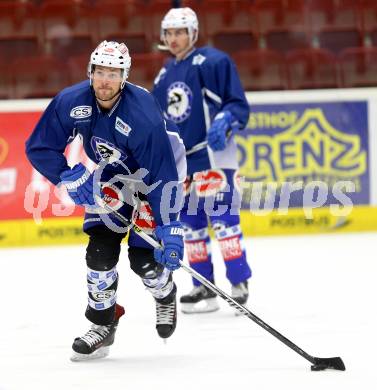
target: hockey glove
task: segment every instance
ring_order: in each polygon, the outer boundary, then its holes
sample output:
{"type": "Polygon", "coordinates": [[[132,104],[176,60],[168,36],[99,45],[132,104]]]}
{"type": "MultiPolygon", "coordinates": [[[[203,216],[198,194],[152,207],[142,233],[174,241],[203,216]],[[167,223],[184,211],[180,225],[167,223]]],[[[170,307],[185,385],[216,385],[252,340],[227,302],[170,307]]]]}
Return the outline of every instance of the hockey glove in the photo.
{"type": "Polygon", "coordinates": [[[96,203],[94,199],[93,192],[93,174],[91,174],[83,164],[79,163],[72,168],[65,171],[60,175],[60,179],[67,189],[69,195],[74,202],[78,205],[95,205],[96,203]]]}
{"type": "Polygon", "coordinates": [[[178,220],[171,223],[163,226],[159,226],[155,229],[155,233],[156,237],[162,244],[163,248],[159,249],[154,249],[154,257],[157,262],[163,265],[167,268],[172,271],[178,269],[180,266],[180,262],[183,258],[184,249],[183,234],[183,229],[181,224],[178,220]]]}
{"type": "Polygon", "coordinates": [[[230,134],[232,127],[233,116],[230,111],[224,111],[218,113],[215,117],[213,122],[208,132],[208,144],[213,151],[220,151],[224,150],[227,144],[227,139],[230,134]]]}

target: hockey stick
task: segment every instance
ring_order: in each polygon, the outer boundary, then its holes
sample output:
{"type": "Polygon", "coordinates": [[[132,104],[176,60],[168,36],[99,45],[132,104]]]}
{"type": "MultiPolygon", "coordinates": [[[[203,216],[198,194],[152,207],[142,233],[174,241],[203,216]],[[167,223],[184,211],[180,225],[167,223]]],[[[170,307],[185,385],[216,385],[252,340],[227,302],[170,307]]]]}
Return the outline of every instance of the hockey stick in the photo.
{"type": "Polygon", "coordinates": [[[186,156],[190,155],[207,147],[208,143],[208,141],[203,141],[195,145],[190,149],[186,152],[186,156]]]}
{"type": "MultiPolygon", "coordinates": [[[[186,156],[190,155],[199,151],[207,147],[208,145],[208,141],[206,140],[195,145],[190,149],[186,152],[186,156]]],[[[232,129],[229,129],[226,133],[226,138],[229,139],[231,135],[232,131],[232,129]]]]}
{"type": "MultiPolygon", "coordinates": [[[[314,371],[319,371],[327,369],[331,369],[345,371],[345,365],[340,357],[324,358],[314,357],[306,352],[258,317],[245,307],[237,302],[230,296],[213,284],[182,261],[180,261],[181,267],[193,277],[199,281],[227,302],[231,306],[260,326],[290,348],[307,360],[312,363],[311,370],[314,371]]],[[[105,209],[112,213],[118,220],[131,229],[154,248],[161,248],[161,245],[157,241],[147,234],[144,231],[121,214],[108,205],[104,204],[105,209]]]]}

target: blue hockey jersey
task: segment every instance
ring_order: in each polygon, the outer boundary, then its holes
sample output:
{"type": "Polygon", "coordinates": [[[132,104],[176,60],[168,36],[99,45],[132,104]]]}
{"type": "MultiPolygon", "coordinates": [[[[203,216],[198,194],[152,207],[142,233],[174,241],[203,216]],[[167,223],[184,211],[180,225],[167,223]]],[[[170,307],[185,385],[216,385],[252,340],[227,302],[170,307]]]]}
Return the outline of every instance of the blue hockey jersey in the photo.
{"type": "MultiPolygon", "coordinates": [[[[156,223],[162,225],[162,207],[170,207],[161,202],[164,185],[170,182],[182,183],[186,175],[185,148],[175,125],[165,120],[155,99],[148,91],[127,82],[118,100],[111,110],[107,112],[100,109],[88,80],[63,90],[53,99],[42,116],[26,144],[26,153],[33,166],[56,186],[60,181],[60,173],[69,168],[64,153],[67,146],[76,136],[81,136],[86,155],[97,164],[105,160],[109,162],[103,172],[108,179],[117,175],[131,175],[143,167],[147,173],[142,179],[143,183],[150,188],[159,182],[158,186],[148,193],[147,198],[152,208],[156,223]]],[[[176,214],[171,214],[170,219],[176,219],[176,214]]],[[[174,204],[174,199],[168,200],[174,204]]]]}
{"type": "MultiPolygon", "coordinates": [[[[178,126],[187,151],[196,145],[206,140],[208,130],[213,119],[218,112],[227,110],[231,112],[238,122],[237,126],[240,130],[246,126],[249,116],[249,108],[235,65],[227,54],[211,47],[193,49],[182,61],[171,60],[162,68],[155,80],[153,92],[162,107],[165,117],[175,122],[178,126]]],[[[238,165],[237,158],[237,150],[233,139],[231,137],[225,150],[218,152],[214,152],[209,147],[187,156],[188,174],[213,168],[222,168],[237,169],[238,165]]]]}

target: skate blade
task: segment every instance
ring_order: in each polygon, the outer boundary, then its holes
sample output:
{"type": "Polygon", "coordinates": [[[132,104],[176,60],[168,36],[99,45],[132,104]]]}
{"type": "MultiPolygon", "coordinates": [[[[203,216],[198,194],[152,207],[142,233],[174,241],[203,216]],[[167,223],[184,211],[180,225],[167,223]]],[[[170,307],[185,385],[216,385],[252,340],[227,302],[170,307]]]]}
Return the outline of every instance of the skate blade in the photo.
{"type": "Polygon", "coordinates": [[[186,314],[190,314],[205,313],[213,312],[219,310],[219,306],[216,298],[209,298],[196,303],[181,303],[181,311],[186,314]]]}
{"type": "Polygon", "coordinates": [[[82,354],[75,352],[73,352],[73,354],[70,359],[73,362],[85,361],[99,359],[107,357],[109,353],[109,349],[108,345],[107,347],[102,347],[90,354],[82,354]]]}

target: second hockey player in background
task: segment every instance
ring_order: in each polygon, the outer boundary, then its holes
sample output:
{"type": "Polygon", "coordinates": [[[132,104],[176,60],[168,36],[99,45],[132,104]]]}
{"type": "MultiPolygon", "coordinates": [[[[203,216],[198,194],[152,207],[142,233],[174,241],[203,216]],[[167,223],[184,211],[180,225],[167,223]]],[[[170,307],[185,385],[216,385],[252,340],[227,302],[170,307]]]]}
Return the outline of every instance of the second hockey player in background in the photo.
{"type": "MultiPolygon", "coordinates": [[[[186,182],[186,200],[180,218],[185,228],[185,244],[190,266],[214,283],[214,274],[211,256],[210,238],[208,232],[208,218],[214,230],[225,262],[228,278],[232,286],[232,297],[242,304],[246,303],[249,295],[248,280],[251,276],[251,270],[247,262],[240,222],[240,208],[241,198],[237,188],[237,148],[232,136],[233,132],[246,126],[249,115],[249,108],[234,63],[225,53],[210,47],[195,48],[199,30],[198,20],[194,11],[189,8],[173,8],[164,17],[161,24],[161,39],[166,47],[174,57],[161,70],[156,78],[153,92],[162,107],[165,117],[175,122],[178,126],[187,151],[188,176],[186,182]],[[227,206],[227,211],[221,215],[212,211],[227,206]],[[197,209],[194,215],[189,204],[197,204],[197,209]],[[213,204],[213,210],[208,209],[207,204],[213,204]]],[[[182,311],[188,313],[213,311],[218,309],[215,294],[193,278],[194,288],[190,293],[181,297],[182,311]]]]}

